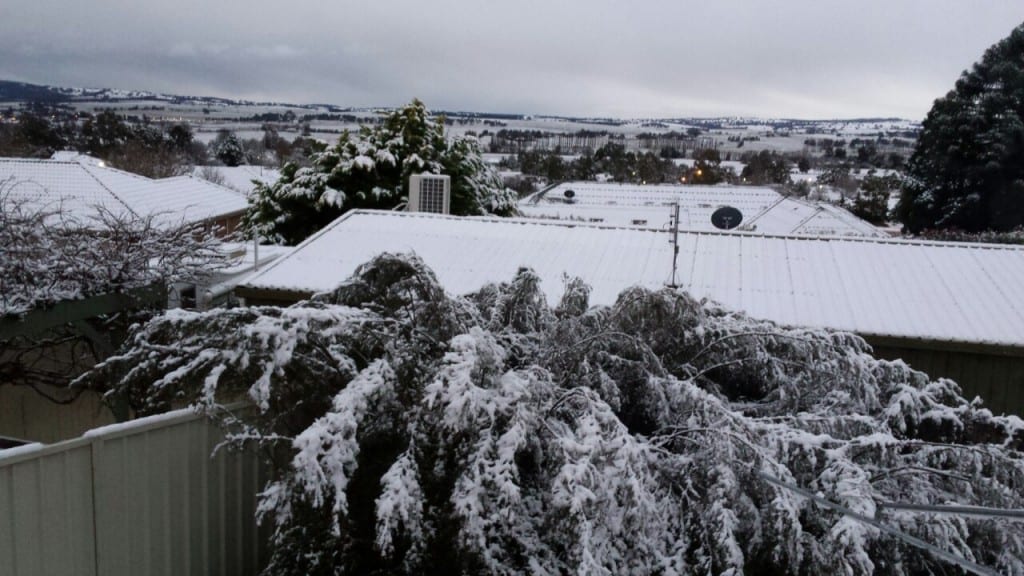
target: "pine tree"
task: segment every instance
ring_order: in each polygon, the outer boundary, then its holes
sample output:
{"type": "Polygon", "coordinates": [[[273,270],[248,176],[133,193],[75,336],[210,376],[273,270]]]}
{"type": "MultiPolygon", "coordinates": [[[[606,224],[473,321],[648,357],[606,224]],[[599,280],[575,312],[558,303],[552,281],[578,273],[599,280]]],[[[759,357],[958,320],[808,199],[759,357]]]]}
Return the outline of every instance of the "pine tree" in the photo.
{"type": "Polygon", "coordinates": [[[784,156],[772,151],[763,150],[758,153],[744,157],[746,164],[741,173],[741,177],[748,183],[756,185],[771,184],[787,184],[791,182],[788,162],[784,156]]]}
{"type": "Polygon", "coordinates": [[[846,202],[847,208],[855,215],[875,225],[883,225],[889,220],[889,198],[893,191],[899,189],[900,183],[899,177],[895,175],[877,176],[872,171],[861,182],[853,199],[846,202]]]}
{"type": "Polygon", "coordinates": [[[259,185],[254,192],[244,221],[250,232],[265,239],[287,244],[297,244],[351,208],[389,209],[398,205],[405,194],[409,176],[419,173],[446,174],[451,176],[452,188],[451,209],[453,214],[470,215],[492,214],[509,215],[515,212],[516,194],[505,186],[495,171],[485,164],[475,139],[468,137],[445,138],[443,121],[431,118],[422,102],[415,100],[408,105],[389,114],[380,125],[362,127],[355,133],[345,132],[336,144],[315,155],[310,167],[302,168],[290,163],[283,168],[281,180],[271,185],[259,185]]]}
{"type": "Polygon", "coordinates": [[[211,145],[214,154],[217,159],[226,166],[233,167],[238,166],[245,162],[245,154],[241,143],[235,133],[226,131],[221,131],[211,145]]]}
{"type": "Polygon", "coordinates": [[[935,102],[925,121],[914,152],[907,166],[908,176],[896,214],[907,230],[915,234],[926,229],[960,229],[968,231],[994,230],[1005,231],[1024,225],[1024,23],[1013,30],[1009,36],[988,49],[980,61],[962,75],[951,92],[935,102]]]}

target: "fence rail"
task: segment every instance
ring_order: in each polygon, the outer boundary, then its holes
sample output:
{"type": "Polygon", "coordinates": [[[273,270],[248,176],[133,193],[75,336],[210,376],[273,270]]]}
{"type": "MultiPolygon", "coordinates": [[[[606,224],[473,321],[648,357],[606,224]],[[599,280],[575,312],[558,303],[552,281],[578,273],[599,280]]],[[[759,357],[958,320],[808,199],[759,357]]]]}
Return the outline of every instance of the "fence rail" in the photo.
{"type": "Polygon", "coordinates": [[[36,445],[0,452],[0,574],[7,576],[66,575],[100,576],[195,575],[254,575],[261,565],[261,541],[255,521],[257,494],[265,479],[255,452],[212,451],[223,437],[219,429],[204,417],[185,410],[97,429],[80,438],[45,446],[36,445]]]}

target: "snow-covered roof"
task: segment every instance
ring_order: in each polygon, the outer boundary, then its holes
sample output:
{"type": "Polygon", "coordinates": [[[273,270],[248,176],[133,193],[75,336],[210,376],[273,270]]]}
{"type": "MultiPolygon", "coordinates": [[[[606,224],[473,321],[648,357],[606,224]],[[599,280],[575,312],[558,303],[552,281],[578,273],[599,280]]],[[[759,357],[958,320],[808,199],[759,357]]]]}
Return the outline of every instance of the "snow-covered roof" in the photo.
{"type": "Polygon", "coordinates": [[[567,182],[531,196],[519,203],[519,212],[528,217],[570,220],[628,226],[666,227],[670,225],[673,204],[678,201],[680,205],[680,227],[687,230],[702,231],[716,231],[710,219],[713,212],[723,206],[731,206],[739,210],[743,216],[741,227],[747,230],[770,234],[799,234],[873,236],[885,236],[882,231],[842,209],[828,204],[785,198],[770,188],[750,186],[647,185],[585,182],[567,182]],[[566,192],[572,190],[572,198],[567,197],[566,192]]]}
{"type": "Polygon", "coordinates": [[[204,171],[219,174],[223,181],[222,185],[247,195],[254,187],[253,180],[267,184],[272,184],[278,180],[281,174],[279,170],[260,166],[252,166],[244,165],[235,167],[219,166],[197,166],[193,171],[192,176],[203,178],[204,171]]]}
{"type": "Polygon", "coordinates": [[[729,186],[655,185],[585,182],[565,182],[529,197],[517,206],[524,216],[588,221],[619,225],[631,225],[634,220],[647,220],[644,225],[657,227],[669,223],[672,205],[678,201],[680,205],[680,227],[692,230],[713,230],[709,216],[720,206],[729,205],[739,209],[746,219],[758,214],[782,198],[777,192],[764,187],[729,186]],[[572,191],[571,199],[566,196],[567,191],[572,191]]]}
{"type": "Polygon", "coordinates": [[[742,230],[763,232],[774,234],[794,234],[807,235],[884,237],[888,236],[883,230],[859,218],[841,207],[824,202],[816,202],[782,196],[778,201],[750,219],[745,220],[741,226],[742,230]]]}
{"type": "Polygon", "coordinates": [[[197,222],[219,218],[240,213],[248,206],[245,196],[227,188],[188,176],[160,179],[152,179],[108,167],[100,160],[86,156],[60,152],[52,159],[41,160],[12,158],[0,158],[0,182],[7,182],[11,199],[30,203],[45,209],[61,209],[70,216],[86,219],[95,215],[98,207],[118,215],[155,216],[166,223],[197,222]]]}
{"type": "MultiPolygon", "coordinates": [[[[751,315],[788,325],[842,329],[866,335],[1016,346],[1024,346],[1024,297],[1015,287],[1024,285],[1024,247],[843,237],[773,236],[749,233],[680,232],[677,284],[697,297],[707,297],[751,315]]],[[[416,252],[435,272],[448,291],[458,294],[474,291],[487,282],[510,280],[520,266],[530,266],[540,275],[544,292],[552,303],[562,296],[564,274],[581,277],[592,286],[591,303],[611,304],[622,289],[634,285],[661,287],[671,280],[672,262],[671,234],[663,230],[583,224],[527,219],[474,218],[376,211],[354,211],[344,215],[293,251],[243,283],[246,288],[307,293],[329,290],[349,276],[356,267],[380,252],[416,252]]]]}

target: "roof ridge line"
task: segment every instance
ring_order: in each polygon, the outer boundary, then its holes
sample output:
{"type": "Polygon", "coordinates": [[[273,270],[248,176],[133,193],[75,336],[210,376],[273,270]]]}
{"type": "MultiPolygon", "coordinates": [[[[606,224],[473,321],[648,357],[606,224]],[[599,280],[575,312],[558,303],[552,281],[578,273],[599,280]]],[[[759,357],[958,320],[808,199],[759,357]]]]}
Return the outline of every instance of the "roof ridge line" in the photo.
{"type": "Polygon", "coordinates": [[[820,205],[812,206],[813,210],[810,214],[803,218],[792,230],[798,230],[808,222],[826,210],[820,205]]]}
{"type": "MultiPolygon", "coordinates": [[[[680,229],[681,233],[696,235],[719,236],[737,236],[755,238],[826,241],[904,245],[941,246],[960,249],[975,248],[997,250],[1019,251],[1024,252],[1024,245],[999,243],[959,242],[910,238],[827,235],[801,234],[794,233],[776,234],[760,233],[747,231],[689,230],[680,229]]],[[[422,212],[397,212],[392,210],[359,208],[351,210],[340,217],[346,217],[355,212],[378,215],[389,215],[397,217],[415,217],[438,218],[457,220],[464,218],[473,218],[479,220],[548,226],[579,227],[647,232],[667,232],[659,228],[620,225],[553,219],[532,218],[523,216],[515,217],[505,217],[493,215],[467,216],[422,212]]]]}
{"type": "Polygon", "coordinates": [[[28,163],[51,164],[78,164],[78,162],[71,160],[58,160],[47,158],[10,157],[0,157],[0,162],[21,162],[28,163]]]}
{"type": "Polygon", "coordinates": [[[103,165],[89,164],[76,160],[72,161],[86,168],[100,168],[139,180],[152,182],[158,180],[158,179],[151,178],[125,170],[120,169],[110,165],[105,160],[82,154],[80,157],[91,158],[100,161],[103,165]]]}
{"type": "Polygon", "coordinates": [[[780,194],[778,198],[745,223],[741,223],[741,226],[745,226],[750,225],[755,223],[766,214],[771,210],[780,204],[788,198],[788,197],[780,194]]]}
{"type": "MultiPolygon", "coordinates": [[[[349,218],[352,214],[364,212],[364,209],[353,209],[343,214],[323,228],[307,238],[292,248],[292,254],[304,246],[322,236],[349,218]]],[[[276,259],[266,267],[253,273],[245,278],[240,284],[247,283],[267,273],[283,261],[286,260],[288,255],[276,259]]],[[[253,239],[258,243],[259,239],[253,239]]]]}
{"type": "Polygon", "coordinates": [[[135,218],[142,218],[142,216],[133,209],[128,203],[109,187],[89,169],[90,167],[79,162],[72,162],[77,165],[83,170],[105,190],[130,212],[135,218]]]}

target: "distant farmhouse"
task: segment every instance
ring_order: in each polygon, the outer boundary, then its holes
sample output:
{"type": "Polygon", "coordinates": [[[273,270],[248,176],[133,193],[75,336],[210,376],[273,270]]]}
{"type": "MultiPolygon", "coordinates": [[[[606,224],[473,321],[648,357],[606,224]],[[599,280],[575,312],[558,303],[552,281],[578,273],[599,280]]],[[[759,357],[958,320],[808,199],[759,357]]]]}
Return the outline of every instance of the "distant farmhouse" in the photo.
{"type": "Polygon", "coordinates": [[[59,211],[82,222],[95,218],[99,208],[115,215],[145,217],[153,216],[157,221],[172,225],[201,223],[217,227],[224,233],[231,233],[236,229],[247,204],[246,195],[192,176],[152,179],[106,166],[101,160],[72,152],[59,152],[51,159],[0,158],[0,182],[6,183],[5,190],[12,200],[28,202],[33,207],[59,211]]]}
{"type": "Polygon", "coordinates": [[[741,220],[735,224],[738,230],[753,231],[768,234],[791,234],[870,237],[886,237],[885,232],[838,206],[785,197],[767,187],[739,186],[648,185],[586,182],[566,182],[532,195],[520,202],[518,207],[523,216],[617,225],[661,228],[668,226],[676,203],[680,206],[680,229],[695,231],[712,231],[717,229],[710,216],[722,206],[731,206],[740,212],[741,220]]]}
{"type": "MultiPolygon", "coordinates": [[[[1014,287],[1024,285],[1024,247],[830,236],[767,235],[747,232],[688,232],[680,232],[675,284],[695,296],[712,299],[732,309],[789,326],[818,327],[855,332],[865,338],[882,358],[900,358],[935,377],[950,377],[962,384],[968,396],[979,395],[995,410],[1024,414],[1024,299],[1014,287]]],[[[612,304],[621,290],[636,284],[655,289],[672,282],[672,233],[658,229],[530,219],[466,218],[420,213],[353,211],[343,216],[288,254],[240,284],[235,293],[250,304],[289,304],[338,285],[358,266],[382,251],[417,253],[432,268],[448,291],[460,295],[480,288],[484,283],[510,280],[521,265],[536,270],[549,301],[557,301],[563,291],[563,275],[579,276],[592,286],[591,304],[612,304]]]]}

